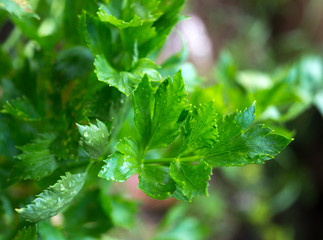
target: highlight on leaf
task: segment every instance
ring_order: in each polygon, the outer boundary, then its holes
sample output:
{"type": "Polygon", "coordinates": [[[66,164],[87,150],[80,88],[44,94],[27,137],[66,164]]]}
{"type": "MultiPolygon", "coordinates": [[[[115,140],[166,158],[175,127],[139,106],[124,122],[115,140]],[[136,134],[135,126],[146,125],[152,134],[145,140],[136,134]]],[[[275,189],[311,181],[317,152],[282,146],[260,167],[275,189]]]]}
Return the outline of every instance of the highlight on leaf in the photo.
{"type": "Polygon", "coordinates": [[[15,210],[19,213],[27,220],[31,222],[38,222],[44,220],[57,214],[66,208],[69,204],[79,192],[82,188],[84,184],[86,176],[86,173],[72,174],[68,172],[52,186],[49,187],[37,196],[37,198],[30,204],[22,208],[15,210]]]}

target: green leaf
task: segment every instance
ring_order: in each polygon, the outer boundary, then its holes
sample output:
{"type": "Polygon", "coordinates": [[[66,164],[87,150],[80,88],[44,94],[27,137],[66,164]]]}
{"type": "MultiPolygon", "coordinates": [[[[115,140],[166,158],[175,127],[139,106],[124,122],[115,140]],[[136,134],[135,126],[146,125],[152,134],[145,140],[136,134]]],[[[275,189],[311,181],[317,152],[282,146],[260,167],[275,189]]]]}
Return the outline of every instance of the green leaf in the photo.
{"type": "Polygon", "coordinates": [[[16,118],[23,121],[37,121],[41,119],[30,102],[26,97],[21,97],[23,98],[18,98],[11,101],[11,103],[7,102],[6,104],[1,111],[2,113],[6,113],[11,115],[16,118]]]}
{"type": "Polygon", "coordinates": [[[200,105],[197,107],[193,107],[188,116],[184,125],[184,141],[182,151],[183,153],[187,149],[193,151],[200,149],[207,148],[211,148],[217,140],[218,137],[217,132],[215,127],[217,115],[216,109],[213,102],[209,102],[211,103],[200,105]]]}
{"type": "Polygon", "coordinates": [[[182,113],[185,109],[187,105],[187,94],[185,93],[185,89],[181,73],[181,70],[173,77],[173,81],[169,78],[164,81],[159,87],[156,92],[155,97],[154,113],[152,119],[152,124],[151,128],[152,130],[151,137],[150,148],[158,148],[165,147],[169,144],[176,138],[180,131],[181,120],[180,117],[182,113]]]}
{"type": "Polygon", "coordinates": [[[152,165],[144,165],[141,170],[140,174],[139,175],[139,183],[138,188],[140,189],[150,197],[156,199],[166,199],[170,197],[175,190],[176,188],[174,181],[170,178],[169,168],[164,166],[152,165]]]}
{"type": "Polygon", "coordinates": [[[99,80],[117,88],[122,92],[128,95],[135,90],[135,89],[144,75],[146,73],[152,77],[152,80],[159,81],[160,79],[160,75],[157,70],[158,66],[148,59],[139,59],[136,63],[133,68],[128,71],[118,71],[111,66],[107,61],[103,55],[97,55],[94,63],[96,70],[95,70],[99,80]]]}
{"type": "Polygon", "coordinates": [[[130,228],[134,226],[135,220],[136,222],[135,216],[137,212],[137,205],[136,203],[132,201],[128,201],[124,199],[119,196],[114,196],[108,197],[104,195],[101,195],[101,202],[102,206],[105,211],[105,212],[111,219],[114,225],[119,226],[130,229],[130,228]]]}
{"type": "Polygon", "coordinates": [[[47,221],[43,221],[36,224],[38,225],[39,239],[44,240],[64,240],[66,239],[63,234],[60,230],[53,226],[48,222],[47,221]]]}
{"type": "Polygon", "coordinates": [[[36,240],[37,238],[37,227],[36,225],[32,225],[32,226],[22,228],[17,234],[14,239],[15,240],[36,240]]]}
{"type": "Polygon", "coordinates": [[[162,14],[156,20],[150,29],[147,29],[147,35],[151,33],[150,38],[146,38],[144,42],[139,46],[139,50],[140,56],[145,56],[154,50],[161,48],[163,45],[174,25],[185,17],[179,15],[179,12],[184,4],[185,0],[175,0],[171,1],[165,0],[161,0],[158,9],[162,14]],[[151,30],[155,30],[152,33],[151,30]]]}
{"type": "Polygon", "coordinates": [[[143,22],[136,14],[130,21],[126,21],[117,18],[111,14],[110,14],[106,11],[105,10],[103,6],[102,5],[99,9],[99,10],[97,13],[99,17],[100,20],[104,22],[107,22],[116,27],[119,29],[122,29],[130,27],[135,27],[139,26],[143,24],[143,22]]]}
{"type": "Polygon", "coordinates": [[[138,142],[143,144],[144,149],[149,143],[151,135],[151,128],[152,116],[154,97],[154,92],[151,86],[149,78],[147,75],[145,75],[138,86],[138,87],[134,93],[133,98],[133,106],[135,114],[134,115],[134,122],[137,129],[141,137],[141,141],[138,142]]]}
{"type": "Polygon", "coordinates": [[[178,160],[176,160],[171,163],[170,168],[170,174],[171,178],[175,181],[177,189],[191,202],[192,198],[200,195],[207,195],[208,182],[206,181],[210,180],[210,176],[212,173],[212,168],[207,163],[203,162],[196,165],[191,165],[182,163],[178,160]]]}
{"type": "Polygon", "coordinates": [[[34,179],[38,180],[42,178],[50,175],[57,167],[57,163],[53,154],[50,153],[49,148],[50,144],[52,143],[55,138],[55,134],[42,134],[39,138],[35,139],[32,143],[17,148],[23,152],[15,157],[19,160],[15,168],[15,174],[18,178],[23,179],[34,179]]]}
{"type": "Polygon", "coordinates": [[[240,166],[253,163],[258,164],[262,163],[266,160],[273,158],[276,155],[290,143],[292,139],[286,137],[278,134],[273,133],[271,129],[264,127],[264,125],[258,124],[250,127],[252,122],[254,119],[254,115],[255,109],[253,104],[250,108],[242,112],[237,112],[227,116],[218,120],[217,126],[219,137],[217,143],[214,144],[212,148],[204,153],[205,160],[211,165],[216,166],[240,166]]]}
{"type": "Polygon", "coordinates": [[[108,144],[109,140],[110,132],[107,127],[104,123],[98,120],[96,120],[96,124],[91,124],[90,122],[90,126],[85,126],[77,124],[78,129],[81,136],[81,144],[84,149],[89,153],[90,157],[94,159],[98,159],[101,156],[107,153],[108,149],[108,144]]]}
{"type": "Polygon", "coordinates": [[[139,152],[136,142],[131,138],[124,138],[118,142],[117,146],[115,147],[117,151],[111,155],[108,159],[104,161],[106,163],[102,168],[98,176],[105,179],[113,181],[122,182],[126,181],[131,176],[138,172],[140,165],[138,158],[139,152]]]}
{"type": "Polygon", "coordinates": [[[86,177],[86,173],[72,174],[71,175],[68,171],[64,177],[63,175],[59,181],[52,186],[51,186],[38,195],[38,197],[30,204],[25,207],[20,209],[15,210],[22,215],[27,220],[31,222],[38,222],[53,216],[57,214],[63,210],[73,199],[79,192],[83,186],[86,177]]]}
{"type": "Polygon", "coordinates": [[[158,88],[156,93],[152,96],[153,92],[147,77],[143,78],[142,82],[134,93],[134,98],[135,124],[140,134],[143,141],[148,149],[167,147],[177,136],[179,134],[181,122],[182,121],[181,116],[187,105],[187,95],[185,91],[183,80],[180,71],[173,77],[173,81],[169,78],[162,82],[162,83],[158,88]],[[154,102],[154,106],[151,106],[152,102],[154,102]]]}
{"type": "Polygon", "coordinates": [[[32,17],[38,19],[39,19],[39,16],[33,12],[33,11],[31,8],[28,0],[23,1],[13,0],[0,0],[0,9],[7,11],[8,13],[13,15],[16,17],[20,18],[20,19],[26,16],[27,17],[32,17]]]}

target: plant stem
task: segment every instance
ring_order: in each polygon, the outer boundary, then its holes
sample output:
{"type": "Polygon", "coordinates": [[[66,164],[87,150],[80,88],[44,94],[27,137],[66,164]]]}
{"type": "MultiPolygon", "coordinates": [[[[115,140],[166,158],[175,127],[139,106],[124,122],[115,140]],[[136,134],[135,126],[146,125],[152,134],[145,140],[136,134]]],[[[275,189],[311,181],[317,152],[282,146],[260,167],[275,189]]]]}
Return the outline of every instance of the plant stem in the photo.
{"type": "Polygon", "coordinates": [[[157,163],[161,163],[165,164],[166,163],[170,164],[173,161],[177,159],[182,162],[189,162],[198,161],[203,157],[199,156],[190,156],[192,157],[175,158],[166,158],[150,159],[144,159],[144,163],[149,164],[157,163]]]}

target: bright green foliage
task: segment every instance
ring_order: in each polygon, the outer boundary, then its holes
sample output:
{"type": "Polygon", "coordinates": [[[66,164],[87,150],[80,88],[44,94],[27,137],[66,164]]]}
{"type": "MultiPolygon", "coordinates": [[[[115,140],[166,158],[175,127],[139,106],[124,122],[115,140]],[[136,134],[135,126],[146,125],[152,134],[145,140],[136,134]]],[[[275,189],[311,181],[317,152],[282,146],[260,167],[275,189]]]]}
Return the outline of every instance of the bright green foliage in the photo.
{"type": "Polygon", "coordinates": [[[136,142],[131,138],[125,138],[120,140],[116,146],[117,152],[113,153],[105,162],[106,163],[103,167],[99,173],[99,177],[105,178],[105,179],[119,182],[123,182],[133,175],[133,174],[137,173],[139,169],[140,163],[138,159],[139,151],[136,142]]]}
{"type": "Polygon", "coordinates": [[[33,202],[25,207],[20,209],[15,210],[31,222],[38,222],[53,216],[60,212],[69,204],[82,188],[85,181],[86,174],[82,173],[74,174],[66,173],[66,175],[61,177],[55,184],[42,192],[38,196],[33,202]]]}
{"type": "Polygon", "coordinates": [[[51,174],[56,169],[58,165],[53,154],[50,152],[49,147],[53,140],[54,140],[55,136],[54,134],[43,134],[31,143],[18,148],[23,152],[17,156],[18,161],[16,165],[14,173],[18,178],[23,179],[34,179],[38,180],[51,174]]]}
{"type": "Polygon", "coordinates": [[[104,123],[98,120],[97,120],[96,124],[91,124],[90,122],[90,126],[85,126],[77,124],[78,129],[81,136],[81,145],[87,152],[91,158],[96,159],[97,159],[102,155],[107,153],[108,148],[108,144],[110,133],[110,132],[107,127],[104,123]]]}
{"type": "Polygon", "coordinates": [[[36,225],[32,225],[34,226],[25,227],[20,230],[19,231],[15,237],[14,240],[36,240],[37,238],[37,227],[36,225]]]}
{"type": "MultiPolygon", "coordinates": [[[[240,71],[229,54],[222,54],[216,72],[219,83],[214,87],[197,89],[201,82],[193,65],[184,62],[188,55],[186,47],[159,65],[155,61],[175,23],[185,18],[179,14],[185,0],[81,0],[76,3],[70,0],[45,1],[0,1],[0,27],[8,22],[15,27],[5,40],[0,52],[0,186],[3,215],[0,228],[12,226],[5,234],[0,233],[0,238],[11,239],[26,221],[37,222],[38,239],[71,239],[100,238],[113,226],[130,228],[135,224],[136,204],[123,198],[123,194],[114,194],[115,186],[112,182],[123,182],[138,173],[139,188],[151,198],[160,199],[174,198],[189,202],[200,195],[208,195],[208,183],[214,167],[260,164],[276,156],[292,140],[262,125],[261,120],[284,121],[300,113],[314,101],[319,105],[322,101],[322,89],[318,80],[322,74],[319,58],[306,59],[272,77],[253,71],[240,71]],[[29,198],[41,191],[32,203],[14,212],[13,206],[24,206],[29,198]],[[257,119],[255,115],[254,100],[257,100],[257,119]],[[56,227],[50,223],[61,219],[56,227]],[[24,195],[16,197],[22,188],[24,195]],[[38,15],[31,11],[30,2],[38,15]],[[57,217],[45,220],[60,213],[57,217]]],[[[154,239],[203,239],[204,234],[195,218],[179,219],[183,214],[175,212],[160,230],[154,239]]],[[[36,239],[36,226],[21,230],[21,236],[36,239]]]]}
{"type": "Polygon", "coordinates": [[[260,164],[278,154],[292,139],[273,133],[271,129],[267,128],[260,124],[252,125],[255,117],[255,106],[253,105],[246,110],[225,116],[217,115],[213,101],[193,108],[187,115],[187,100],[180,71],[172,79],[167,79],[159,86],[155,92],[150,83],[147,74],[143,79],[134,93],[134,119],[135,125],[140,135],[138,142],[141,143],[139,151],[134,141],[122,141],[122,149],[119,145],[115,148],[119,151],[111,155],[99,175],[109,180],[123,181],[135,173],[139,172],[139,188],[152,198],[163,199],[173,196],[182,200],[190,200],[195,196],[207,193],[207,182],[211,173],[211,166],[240,166],[253,163],[260,164]],[[146,150],[151,149],[165,147],[172,143],[179,133],[182,125],[184,134],[180,136],[182,140],[182,147],[177,158],[145,159],[146,150]],[[149,163],[167,163],[170,167],[151,165],[149,163]],[[136,151],[125,151],[125,149],[136,149],[136,151]],[[132,171],[127,166],[135,166],[132,171]],[[192,164],[195,162],[202,162],[197,165],[192,164]]]}

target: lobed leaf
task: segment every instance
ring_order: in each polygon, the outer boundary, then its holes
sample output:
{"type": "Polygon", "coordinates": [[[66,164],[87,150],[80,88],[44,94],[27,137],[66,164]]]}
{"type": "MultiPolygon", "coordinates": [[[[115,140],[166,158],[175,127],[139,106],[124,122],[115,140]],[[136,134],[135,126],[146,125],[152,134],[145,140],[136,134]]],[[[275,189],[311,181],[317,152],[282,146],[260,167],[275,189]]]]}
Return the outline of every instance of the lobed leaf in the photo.
{"type": "Polygon", "coordinates": [[[155,95],[155,100],[154,111],[152,119],[152,133],[151,137],[150,148],[158,148],[165,147],[169,144],[176,138],[180,131],[179,129],[181,122],[180,116],[187,106],[187,95],[185,92],[185,88],[182,76],[180,71],[173,77],[173,81],[169,78],[167,79],[159,86],[155,95]]]}
{"type": "MultiPolygon", "coordinates": [[[[189,201],[194,197],[202,195],[207,195],[208,182],[206,181],[210,180],[210,176],[212,173],[212,168],[206,162],[202,162],[197,165],[191,165],[182,163],[178,160],[176,160],[171,163],[170,168],[170,174],[171,178],[175,181],[176,185],[176,189],[189,201]]],[[[174,195],[175,199],[178,193],[178,192],[174,195]]],[[[183,200],[183,198],[180,199],[183,200]]]]}
{"type": "Polygon", "coordinates": [[[141,170],[140,174],[139,175],[139,183],[138,188],[140,189],[150,197],[156,199],[166,199],[170,197],[175,190],[176,186],[175,187],[175,182],[171,179],[168,167],[156,165],[144,165],[141,170]]]}
{"type": "Polygon", "coordinates": [[[259,164],[264,162],[264,161],[272,158],[287,146],[292,140],[292,139],[272,132],[272,130],[259,124],[250,127],[254,119],[254,115],[255,109],[253,104],[251,107],[242,112],[237,112],[227,116],[218,120],[217,125],[219,136],[217,141],[210,150],[204,152],[203,155],[204,159],[211,165],[216,166],[240,166],[255,163],[259,164]]]}
{"type": "Polygon", "coordinates": [[[63,175],[59,181],[52,186],[51,186],[38,195],[38,197],[30,204],[25,207],[20,209],[15,210],[22,215],[27,221],[34,222],[38,222],[44,220],[57,214],[63,210],[73,199],[79,192],[83,186],[86,177],[86,173],[72,174],[71,175],[68,171],[64,177],[63,175]]]}
{"type": "Polygon", "coordinates": [[[180,71],[173,77],[173,81],[169,78],[162,82],[162,84],[158,87],[157,92],[153,95],[153,90],[149,82],[148,77],[144,77],[134,94],[135,125],[141,136],[141,138],[146,148],[149,149],[165,147],[169,144],[176,138],[180,131],[180,127],[182,119],[180,118],[187,105],[187,95],[185,91],[183,80],[180,71]]]}
{"type": "Polygon", "coordinates": [[[153,79],[157,80],[161,79],[159,73],[156,71],[157,65],[150,60],[146,59],[142,59],[137,62],[134,66],[134,68],[128,71],[118,71],[113,68],[107,61],[103,55],[97,55],[94,63],[96,70],[95,70],[99,80],[117,88],[122,92],[128,95],[134,91],[141,79],[145,73],[152,75],[153,79]]]}

